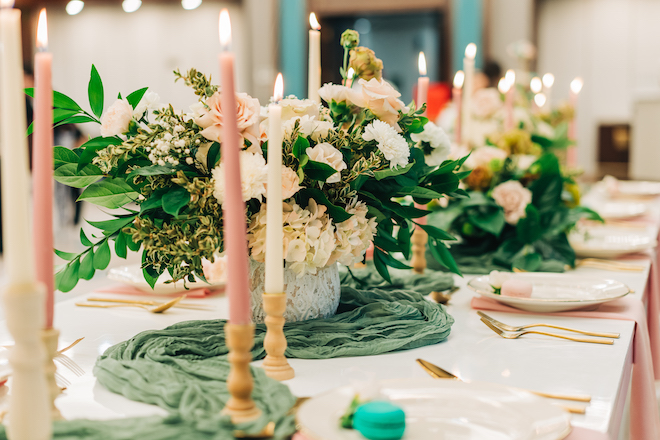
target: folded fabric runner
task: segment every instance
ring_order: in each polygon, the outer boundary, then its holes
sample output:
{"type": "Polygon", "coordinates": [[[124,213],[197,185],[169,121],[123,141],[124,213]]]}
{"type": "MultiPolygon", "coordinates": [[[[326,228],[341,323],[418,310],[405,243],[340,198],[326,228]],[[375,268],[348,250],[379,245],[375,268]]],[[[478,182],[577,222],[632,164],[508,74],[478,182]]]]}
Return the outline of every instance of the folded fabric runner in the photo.
{"type": "MultiPolygon", "coordinates": [[[[94,372],[99,382],[110,390],[132,400],[158,405],[171,413],[168,417],[131,418],[107,421],[76,420],[55,422],[54,440],[125,440],[139,438],[143,440],[162,440],[233,439],[232,429],[239,429],[249,433],[258,433],[270,422],[275,422],[275,439],[286,438],[295,432],[294,418],[288,412],[296,401],[287,386],[267,377],[261,368],[251,368],[255,381],[253,398],[265,415],[253,422],[235,426],[220,412],[229,397],[226,384],[229,367],[224,339],[224,320],[182,322],[162,330],[145,331],[126,341],[109,348],[97,361],[94,372]]],[[[337,315],[328,319],[318,319],[286,324],[284,329],[288,343],[287,356],[293,358],[324,359],[343,356],[365,356],[415,348],[442,342],[448,337],[453,320],[442,306],[425,300],[420,293],[408,290],[359,290],[344,285],[337,315]]],[[[254,360],[264,358],[263,340],[265,336],[265,325],[256,325],[255,344],[252,352],[254,360]]],[[[442,274],[435,283],[424,282],[427,288],[452,286],[442,274]]],[[[4,428],[0,427],[0,440],[6,439],[4,428]]]]}

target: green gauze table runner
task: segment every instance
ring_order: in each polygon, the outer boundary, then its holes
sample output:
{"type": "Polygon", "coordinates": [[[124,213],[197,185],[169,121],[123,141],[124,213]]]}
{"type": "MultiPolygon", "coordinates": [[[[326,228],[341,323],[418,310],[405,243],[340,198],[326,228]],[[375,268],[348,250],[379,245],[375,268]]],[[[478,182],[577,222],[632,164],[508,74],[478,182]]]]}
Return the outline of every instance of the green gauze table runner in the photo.
{"type": "MultiPolygon", "coordinates": [[[[155,417],[101,421],[79,420],[56,422],[54,440],[86,439],[91,440],[163,440],[232,439],[232,428],[227,417],[218,416],[228,397],[226,382],[229,366],[226,360],[227,349],[224,343],[224,320],[182,322],[161,330],[145,331],[126,341],[109,348],[97,361],[94,373],[100,383],[110,390],[132,400],[158,405],[172,413],[168,418],[155,417]]],[[[425,300],[421,293],[409,290],[358,290],[347,285],[343,286],[338,314],[328,319],[318,319],[286,324],[284,329],[288,343],[287,356],[293,358],[323,359],[344,356],[364,356],[415,348],[440,342],[448,337],[453,320],[442,306],[425,300]]],[[[259,432],[270,420],[276,423],[276,439],[285,438],[295,431],[293,417],[287,414],[296,399],[284,385],[265,376],[260,368],[252,368],[255,379],[253,397],[265,415],[255,422],[237,427],[248,432],[259,432]]],[[[252,352],[254,359],[264,358],[263,344],[265,325],[256,325],[255,344],[252,352]]],[[[451,287],[452,281],[445,275],[436,273],[435,289],[451,287]]],[[[4,431],[0,429],[0,439],[4,439],[4,431]]]]}

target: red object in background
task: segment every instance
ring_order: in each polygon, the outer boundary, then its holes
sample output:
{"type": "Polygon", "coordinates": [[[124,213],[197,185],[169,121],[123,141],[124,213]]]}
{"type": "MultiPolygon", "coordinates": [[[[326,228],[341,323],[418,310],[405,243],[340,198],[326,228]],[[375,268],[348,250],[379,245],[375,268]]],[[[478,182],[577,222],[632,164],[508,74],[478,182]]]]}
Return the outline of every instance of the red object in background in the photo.
{"type": "MultiPolygon", "coordinates": [[[[431,121],[435,121],[445,106],[451,99],[451,86],[447,83],[435,83],[431,82],[429,86],[427,101],[427,112],[426,116],[431,121]]],[[[413,100],[417,95],[417,83],[413,87],[413,100]]]]}

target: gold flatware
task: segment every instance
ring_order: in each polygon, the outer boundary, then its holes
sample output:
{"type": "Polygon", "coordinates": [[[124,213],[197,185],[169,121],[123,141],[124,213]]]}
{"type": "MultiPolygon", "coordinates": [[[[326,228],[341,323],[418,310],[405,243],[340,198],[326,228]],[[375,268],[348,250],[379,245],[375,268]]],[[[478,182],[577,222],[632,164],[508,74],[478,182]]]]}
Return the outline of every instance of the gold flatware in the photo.
{"type": "Polygon", "coordinates": [[[58,351],[57,354],[62,354],[74,347],[84,339],[84,337],[82,337],[76,340],[68,346],[58,351]]]}
{"type": "MultiPolygon", "coordinates": [[[[435,378],[442,379],[448,379],[461,380],[458,377],[436,365],[422,359],[416,359],[416,362],[430,375],[435,378]]],[[[579,395],[559,394],[535,391],[533,390],[525,390],[531,393],[539,396],[552,399],[576,401],[581,402],[591,402],[591,396],[587,395],[579,395]]],[[[575,409],[582,408],[583,411],[583,407],[576,406],[575,409]]]]}
{"type": "Polygon", "coordinates": [[[641,272],[645,270],[644,266],[640,265],[620,262],[616,261],[606,260],[594,258],[584,258],[576,261],[576,267],[588,267],[597,269],[608,270],[626,271],[635,272],[641,272]]]}
{"type": "Polygon", "coordinates": [[[620,333],[592,332],[549,324],[540,323],[523,325],[524,326],[511,326],[503,323],[495,319],[481,311],[477,311],[478,315],[482,318],[487,319],[499,328],[505,331],[512,332],[522,331],[529,328],[538,327],[545,327],[578,333],[590,336],[609,338],[620,338],[620,333]]]}
{"type": "Polygon", "coordinates": [[[611,345],[614,343],[614,339],[602,339],[582,338],[553,333],[530,330],[526,330],[514,332],[508,332],[501,329],[488,320],[481,317],[481,321],[497,334],[503,338],[508,339],[516,339],[526,334],[537,334],[560,338],[577,342],[592,343],[611,345]]]}
{"type": "Polygon", "coordinates": [[[175,305],[187,296],[185,294],[166,303],[161,304],[155,307],[148,306],[139,304],[94,304],[76,303],[76,306],[84,307],[105,308],[130,307],[134,307],[141,308],[148,311],[152,313],[162,313],[169,309],[175,305]]]}
{"type": "MultiPolygon", "coordinates": [[[[165,303],[149,300],[133,300],[123,299],[107,298],[91,297],[86,299],[86,301],[95,302],[107,302],[111,303],[134,304],[150,306],[157,306],[165,303]]],[[[213,306],[202,304],[196,304],[180,302],[174,306],[178,308],[183,308],[197,310],[212,310],[215,308],[213,306]]]]}

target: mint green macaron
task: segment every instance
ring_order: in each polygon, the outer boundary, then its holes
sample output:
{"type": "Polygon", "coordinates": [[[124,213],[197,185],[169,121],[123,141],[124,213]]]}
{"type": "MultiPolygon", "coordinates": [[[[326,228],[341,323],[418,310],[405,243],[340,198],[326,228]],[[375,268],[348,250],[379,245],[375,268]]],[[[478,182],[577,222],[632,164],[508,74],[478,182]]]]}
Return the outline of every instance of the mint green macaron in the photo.
{"type": "Polygon", "coordinates": [[[372,401],[358,407],[354,415],[353,422],[353,428],[360,432],[363,436],[370,440],[397,440],[402,438],[405,430],[405,413],[401,408],[389,402],[383,401],[372,401]]]}

